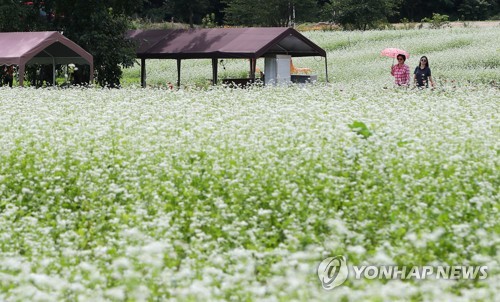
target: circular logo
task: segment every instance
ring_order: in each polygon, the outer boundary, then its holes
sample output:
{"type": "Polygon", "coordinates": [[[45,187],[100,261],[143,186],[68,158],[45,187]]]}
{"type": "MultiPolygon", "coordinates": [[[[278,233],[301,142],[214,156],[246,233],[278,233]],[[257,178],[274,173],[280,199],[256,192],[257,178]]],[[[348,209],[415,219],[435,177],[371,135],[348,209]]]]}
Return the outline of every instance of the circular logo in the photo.
{"type": "Polygon", "coordinates": [[[326,290],[331,290],[336,287],[344,283],[348,276],[348,271],[346,259],[344,256],[335,256],[324,259],[319,265],[317,271],[319,279],[322,284],[322,287],[326,290]]]}

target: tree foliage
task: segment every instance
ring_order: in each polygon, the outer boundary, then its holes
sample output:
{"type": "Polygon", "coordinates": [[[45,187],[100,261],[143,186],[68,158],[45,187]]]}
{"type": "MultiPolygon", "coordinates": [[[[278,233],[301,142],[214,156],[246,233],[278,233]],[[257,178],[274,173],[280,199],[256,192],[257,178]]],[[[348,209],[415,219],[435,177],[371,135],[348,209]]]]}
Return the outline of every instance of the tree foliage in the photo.
{"type": "Polygon", "coordinates": [[[227,5],[224,10],[227,23],[234,25],[261,26],[290,26],[292,22],[297,21],[295,22],[311,21],[316,18],[318,8],[316,0],[256,0],[252,1],[240,0],[226,0],[223,2],[227,5]]]}
{"type": "Polygon", "coordinates": [[[13,31],[33,31],[56,30],[53,23],[55,7],[57,0],[40,0],[26,1],[4,0],[0,0],[0,31],[4,32],[13,31]]]}
{"type": "Polygon", "coordinates": [[[206,10],[209,5],[209,0],[170,0],[165,2],[175,16],[182,21],[188,23],[192,29],[195,22],[200,23],[203,16],[205,16],[206,10]]]}
{"type": "Polygon", "coordinates": [[[499,2],[496,0],[463,0],[458,7],[458,12],[460,15],[461,19],[466,20],[485,20],[490,16],[490,12],[494,11],[498,11],[499,2]]]}
{"type": "Polygon", "coordinates": [[[57,22],[60,29],[63,30],[66,36],[74,41],[88,51],[94,56],[94,66],[96,74],[96,80],[101,86],[110,87],[116,87],[120,85],[120,80],[122,73],[120,66],[129,66],[133,64],[135,57],[135,53],[132,43],[124,38],[125,31],[128,29],[128,21],[124,14],[114,12],[116,11],[106,6],[102,1],[96,0],[90,0],[88,1],[76,1],[65,7],[65,14],[57,18],[57,22]]]}
{"type": "Polygon", "coordinates": [[[388,22],[388,17],[396,14],[398,8],[399,0],[334,0],[326,4],[323,10],[325,16],[328,16],[330,20],[349,28],[364,30],[375,27],[377,23],[384,22],[388,22]]]}
{"type": "Polygon", "coordinates": [[[4,32],[17,31],[22,31],[27,27],[20,20],[26,20],[27,11],[21,3],[17,1],[4,0],[0,0],[0,30],[4,32]]]}
{"type": "MultiPolygon", "coordinates": [[[[432,18],[432,14],[435,13],[449,15],[452,20],[486,20],[496,16],[500,13],[500,9],[498,0],[439,0],[435,1],[417,0],[403,0],[399,9],[399,17],[414,21],[418,21],[424,18],[432,18]]],[[[391,21],[397,21],[400,19],[394,19],[391,21]]]]}

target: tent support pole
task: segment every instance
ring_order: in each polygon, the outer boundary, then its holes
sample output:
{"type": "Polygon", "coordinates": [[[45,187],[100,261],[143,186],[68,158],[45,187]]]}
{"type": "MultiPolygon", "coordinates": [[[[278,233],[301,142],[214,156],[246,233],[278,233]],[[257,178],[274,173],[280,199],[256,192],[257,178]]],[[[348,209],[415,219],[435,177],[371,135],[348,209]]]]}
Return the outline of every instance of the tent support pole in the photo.
{"type": "Polygon", "coordinates": [[[255,80],[256,74],[256,60],[255,58],[251,58],[250,61],[250,78],[253,80],[255,80]]]}
{"type": "Polygon", "coordinates": [[[24,85],[24,78],[25,68],[25,64],[23,63],[18,66],[19,68],[18,74],[19,78],[19,83],[20,87],[23,87],[24,85]]]}
{"type": "Polygon", "coordinates": [[[218,59],[216,58],[212,58],[212,77],[213,77],[212,81],[212,85],[217,85],[218,79],[218,59]]]}
{"type": "Polygon", "coordinates": [[[327,84],[329,82],[328,75],[328,67],[327,62],[327,58],[325,55],[325,72],[326,80],[327,84]]]}
{"type": "Polygon", "coordinates": [[[143,58],[141,58],[141,87],[144,88],[146,87],[146,60],[143,58]]]}
{"type": "Polygon", "coordinates": [[[180,84],[181,70],[181,59],[177,59],[177,87],[180,88],[180,84]]]}
{"type": "Polygon", "coordinates": [[[53,85],[54,87],[57,86],[56,83],[56,66],[54,57],[52,57],[53,61],[52,67],[53,67],[52,69],[53,73],[53,85]]]}
{"type": "Polygon", "coordinates": [[[94,79],[94,73],[93,60],[89,62],[90,73],[89,76],[89,85],[92,85],[92,83],[94,79]]]}

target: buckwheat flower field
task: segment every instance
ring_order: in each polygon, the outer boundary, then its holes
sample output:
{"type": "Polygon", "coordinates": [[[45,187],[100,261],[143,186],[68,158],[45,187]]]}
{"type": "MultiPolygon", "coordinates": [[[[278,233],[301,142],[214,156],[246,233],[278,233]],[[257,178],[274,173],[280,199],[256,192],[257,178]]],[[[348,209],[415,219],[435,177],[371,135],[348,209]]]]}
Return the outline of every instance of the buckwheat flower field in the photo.
{"type": "MultiPolygon", "coordinates": [[[[241,89],[185,87],[179,90],[159,89],[162,77],[168,77],[170,62],[159,62],[150,69],[149,81],[157,80],[158,86],[142,89],[130,84],[122,89],[78,88],[64,89],[0,88],[0,301],[318,301],[386,301],[391,300],[438,301],[495,301],[500,291],[500,175],[499,29],[465,29],[425,31],[380,31],[360,33],[310,33],[309,37],[328,50],[333,82],[314,85],[241,89]],[[317,274],[317,266],[324,258],[343,254],[353,265],[488,266],[487,279],[432,280],[350,279],[330,292],[323,289],[317,274]],[[383,45],[407,47],[414,54],[411,69],[420,55],[428,55],[438,88],[434,90],[395,89],[388,74],[391,60],[378,55],[383,45]]],[[[209,65],[193,66],[183,80],[195,82],[210,73],[209,65]]],[[[305,60],[297,61],[321,73],[323,61],[305,60]]],[[[137,69],[124,71],[128,75],[136,73],[137,69]]]]}

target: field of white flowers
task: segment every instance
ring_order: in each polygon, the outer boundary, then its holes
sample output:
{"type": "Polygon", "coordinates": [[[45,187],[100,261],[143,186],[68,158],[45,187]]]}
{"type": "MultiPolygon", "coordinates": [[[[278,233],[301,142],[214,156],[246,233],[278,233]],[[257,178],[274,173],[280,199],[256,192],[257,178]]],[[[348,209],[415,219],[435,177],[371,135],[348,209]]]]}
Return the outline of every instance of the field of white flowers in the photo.
{"type": "MultiPolygon", "coordinates": [[[[328,50],[333,78],[332,84],[283,87],[255,87],[247,90],[221,88],[172,90],[155,88],[140,89],[132,85],[119,90],[0,88],[0,301],[160,301],[169,299],[184,301],[385,301],[389,300],[494,301],[500,291],[500,225],[499,174],[500,158],[499,45],[500,29],[464,29],[398,31],[309,33],[310,37],[328,50]],[[353,265],[488,265],[487,280],[349,280],[331,292],[323,290],[315,269],[323,258],[344,254],[353,265]],[[392,59],[378,57],[383,47],[406,47],[413,55],[410,65],[422,54],[429,57],[438,90],[393,89],[388,71],[392,59]],[[364,132],[351,126],[360,122],[367,126],[364,132]]],[[[210,76],[210,64],[185,63],[185,81],[194,83],[210,76]]],[[[159,86],[168,76],[170,61],[150,65],[148,78],[159,86]]],[[[304,59],[296,66],[312,66],[319,74],[324,62],[304,59]]],[[[138,69],[125,70],[129,80],[138,69]]]]}

